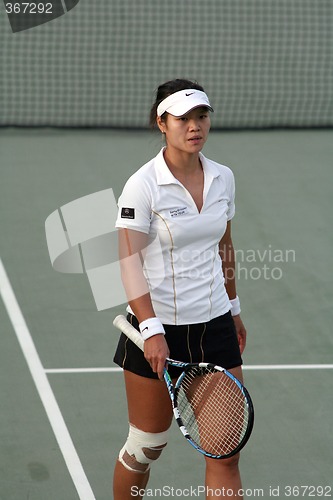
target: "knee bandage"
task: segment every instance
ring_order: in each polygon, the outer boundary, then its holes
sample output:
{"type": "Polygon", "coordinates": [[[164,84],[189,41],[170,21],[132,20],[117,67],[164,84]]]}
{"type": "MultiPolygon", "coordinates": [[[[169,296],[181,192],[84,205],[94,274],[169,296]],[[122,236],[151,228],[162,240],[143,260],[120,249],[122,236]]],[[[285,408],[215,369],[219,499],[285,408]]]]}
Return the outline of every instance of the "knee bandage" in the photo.
{"type": "Polygon", "coordinates": [[[136,472],[144,473],[149,470],[151,463],[157,459],[158,459],[163,449],[167,445],[168,430],[160,433],[149,433],[142,431],[130,424],[129,433],[126,443],[119,453],[119,460],[125,468],[131,471],[136,472]]]}

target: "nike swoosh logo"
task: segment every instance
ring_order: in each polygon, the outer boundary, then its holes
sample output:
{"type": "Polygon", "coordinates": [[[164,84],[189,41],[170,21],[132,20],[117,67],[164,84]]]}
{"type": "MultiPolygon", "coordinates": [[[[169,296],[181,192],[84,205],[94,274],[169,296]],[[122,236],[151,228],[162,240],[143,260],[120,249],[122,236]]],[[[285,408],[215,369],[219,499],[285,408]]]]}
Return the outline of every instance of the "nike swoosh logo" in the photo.
{"type": "Polygon", "coordinates": [[[189,96],[195,94],[193,93],[195,92],[191,93],[187,93],[184,95],[189,96]]]}
{"type": "Polygon", "coordinates": [[[142,333],[146,330],[148,330],[148,327],[146,327],[142,330],[141,334],[142,333]]]}

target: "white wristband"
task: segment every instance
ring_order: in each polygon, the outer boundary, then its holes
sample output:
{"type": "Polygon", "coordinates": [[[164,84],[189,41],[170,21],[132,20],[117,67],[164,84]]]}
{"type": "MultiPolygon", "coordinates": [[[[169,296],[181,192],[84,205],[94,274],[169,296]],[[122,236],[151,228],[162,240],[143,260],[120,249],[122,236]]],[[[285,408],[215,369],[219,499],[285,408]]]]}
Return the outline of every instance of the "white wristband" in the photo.
{"type": "Polygon", "coordinates": [[[151,337],[158,334],[165,334],[165,331],[163,326],[160,320],[156,317],[152,317],[145,320],[140,323],[139,326],[141,334],[144,340],[146,340],[151,337]]]}
{"type": "Polygon", "coordinates": [[[231,304],[231,315],[234,316],[239,315],[241,311],[240,304],[240,300],[238,296],[235,296],[237,297],[233,299],[229,299],[229,300],[231,304]]]}

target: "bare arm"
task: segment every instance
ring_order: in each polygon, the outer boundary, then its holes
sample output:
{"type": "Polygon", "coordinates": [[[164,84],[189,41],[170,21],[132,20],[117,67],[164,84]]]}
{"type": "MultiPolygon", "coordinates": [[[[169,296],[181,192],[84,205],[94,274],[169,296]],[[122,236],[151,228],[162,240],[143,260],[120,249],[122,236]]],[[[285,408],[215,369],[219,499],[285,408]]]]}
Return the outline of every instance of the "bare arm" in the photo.
{"type": "MultiPolygon", "coordinates": [[[[219,251],[222,261],[222,267],[225,279],[225,287],[230,300],[236,298],[235,262],[235,254],[231,234],[231,222],[228,220],[226,231],[219,245],[219,251]]],[[[246,343],[246,337],[247,333],[239,314],[238,316],[233,316],[239,343],[241,354],[243,353],[246,343]]]]}
{"type": "MultiPolygon", "coordinates": [[[[143,272],[143,265],[145,250],[148,244],[148,235],[138,231],[126,229],[119,229],[118,233],[120,264],[122,280],[128,300],[130,306],[139,322],[140,323],[145,320],[156,316],[153,307],[147,282],[143,272]]],[[[154,372],[158,373],[159,378],[163,379],[163,369],[165,365],[165,361],[169,354],[169,350],[166,341],[162,332],[160,334],[154,335],[145,341],[145,347],[144,351],[145,357],[150,364],[154,372]]]]}

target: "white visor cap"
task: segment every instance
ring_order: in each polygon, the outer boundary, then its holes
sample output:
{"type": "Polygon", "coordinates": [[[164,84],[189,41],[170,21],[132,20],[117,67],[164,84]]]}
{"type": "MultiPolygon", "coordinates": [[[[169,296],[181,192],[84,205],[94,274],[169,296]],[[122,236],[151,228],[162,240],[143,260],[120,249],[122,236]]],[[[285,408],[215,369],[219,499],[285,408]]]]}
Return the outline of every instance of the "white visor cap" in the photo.
{"type": "Polygon", "coordinates": [[[166,112],[167,112],[174,116],[178,117],[184,115],[193,109],[201,106],[207,107],[210,111],[214,111],[210,104],[208,97],[205,92],[199,90],[193,89],[186,89],[174,93],[170,95],[166,98],[158,105],[157,112],[157,116],[162,116],[166,112]]]}

